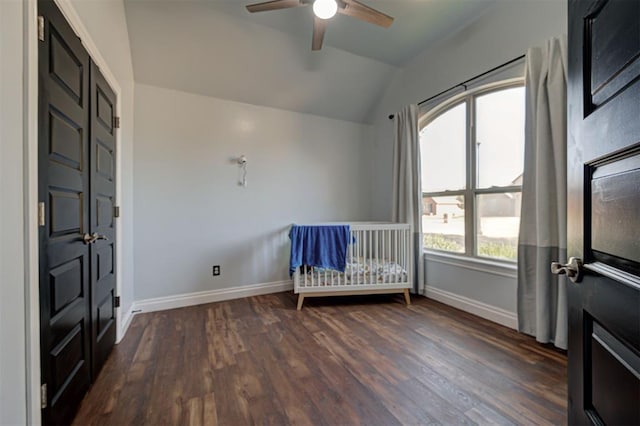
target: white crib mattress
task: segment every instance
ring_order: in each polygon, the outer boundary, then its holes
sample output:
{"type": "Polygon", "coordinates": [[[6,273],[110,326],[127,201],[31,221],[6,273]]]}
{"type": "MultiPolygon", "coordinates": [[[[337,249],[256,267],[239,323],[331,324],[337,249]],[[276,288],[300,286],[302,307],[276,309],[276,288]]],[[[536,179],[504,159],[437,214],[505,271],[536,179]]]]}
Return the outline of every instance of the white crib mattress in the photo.
{"type": "Polygon", "coordinates": [[[301,283],[303,287],[317,286],[321,287],[339,284],[383,284],[402,283],[408,280],[407,271],[399,264],[395,262],[381,259],[375,260],[356,258],[346,263],[345,272],[340,272],[335,270],[315,267],[316,268],[307,267],[307,274],[301,273],[301,283]]]}

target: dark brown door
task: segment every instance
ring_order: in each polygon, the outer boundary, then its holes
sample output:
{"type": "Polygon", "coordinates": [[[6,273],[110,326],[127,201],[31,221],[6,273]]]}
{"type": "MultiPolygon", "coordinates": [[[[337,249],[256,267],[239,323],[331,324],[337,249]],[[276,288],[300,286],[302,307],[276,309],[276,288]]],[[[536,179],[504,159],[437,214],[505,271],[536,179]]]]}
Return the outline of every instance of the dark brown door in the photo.
{"type": "Polygon", "coordinates": [[[113,127],[115,96],[53,1],[39,0],[38,13],[44,22],[44,37],[39,42],[38,60],[39,64],[39,199],[41,212],[39,233],[40,255],[40,278],[41,377],[45,388],[42,414],[44,424],[67,424],[71,422],[79,404],[107,357],[115,342],[115,226],[113,218],[113,208],[115,193],[115,139],[113,127]]]}
{"type": "Polygon", "coordinates": [[[640,0],[617,0],[593,1],[569,0],[568,155],[568,221],[569,255],[584,259],[583,278],[569,284],[569,424],[640,425],[640,0]]]}
{"type": "Polygon", "coordinates": [[[91,101],[90,142],[90,177],[91,181],[90,198],[90,226],[95,242],[90,246],[91,268],[91,311],[92,325],[91,329],[93,378],[96,377],[115,343],[116,333],[115,308],[116,284],[116,237],[114,216],[115,196],[115,164],[116,144],[114,124],[116,97],[96,65],[92,63],[90,82],[91,101]]]}
{"type": "Polygon", "coordinates": [[[91,382],[90,331],[90,246],[83,242],[83,236],[90,228],[88,204],[89,198],[89,83],[90,63],[89,56],[53,2],[41,0],[38,4],[39,15],[45,18],[45,40],[39,42],[39,201],[44,204],[44,226],[40,226],[40,309],[41,331],[41,365],[42,383],[46,386],[47,406],[43,411],[43,422],[47,424],[65,424],[71,421],[78,403],[87,391],[91,382]]]}

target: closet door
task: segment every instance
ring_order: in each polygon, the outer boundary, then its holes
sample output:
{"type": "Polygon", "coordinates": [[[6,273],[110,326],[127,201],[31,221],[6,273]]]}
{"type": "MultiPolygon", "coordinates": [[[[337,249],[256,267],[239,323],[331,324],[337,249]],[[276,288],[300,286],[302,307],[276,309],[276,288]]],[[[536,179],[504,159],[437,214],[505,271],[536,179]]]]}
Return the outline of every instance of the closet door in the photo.
{"type": "Polygon", "coordinates": [[[116,237],[114,216],[116,164],[115,95],[54,2],[50,0],[38,0],[38,17],[44,24],[39,43],[39,204],[41,366],[43,406],[42,417],[44,424],[70,424],[82,399],[99,373],[115,343],[116,331],[116,237]]]}
{"type": "Polygon", "coordinates": [[[82,44],[53,2],[40,0],[38,4],[38,14],[44,21],[44,36],[39,42],[39,179],[40,299],[41,371],[43,390],[43,424],[68,424],[74,416],[77,406],[88,389],[91,381],[90,328],[90,245],[84,242],[90,228],[88,209],[90,173],[89,160],[89,85],[90,59],[82,44]]]}
{"type": "Polygon", "coordinates": [[[116,234],[114,216],[116,190],[115,186],[116,158],[115,116],[116,98],[97,66],[92,63],[90,82],[91,101],[90,138],[90,179],[91,183],[90,198],[90,226],[92,235],[95,240],[90,246],[91,268],[90,276],[92,325],[91,330],[93,364],[92,366],[94,380],[115,344],[116,330],[115,302],[116,298],[116,234]]]}

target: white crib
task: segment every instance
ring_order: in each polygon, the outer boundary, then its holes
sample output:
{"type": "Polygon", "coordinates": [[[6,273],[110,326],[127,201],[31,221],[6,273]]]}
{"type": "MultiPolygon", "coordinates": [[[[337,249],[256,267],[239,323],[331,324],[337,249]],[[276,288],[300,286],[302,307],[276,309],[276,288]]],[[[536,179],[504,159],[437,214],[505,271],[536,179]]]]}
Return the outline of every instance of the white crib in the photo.
{"type": "Polygon", "coordinates": [[[298,296],[297,310],[301,309],[305,298],[344,295],[404,293],[406,305],[410,304],[409,290],[412,286],[413,258],[411,235],[411,228],[408,224],[358,222],[350,224],[351,242],[348,247],[345,272],[339,272],[335,270],[303,266],[296,269],[294,273],[294,291],[298,296]]]}

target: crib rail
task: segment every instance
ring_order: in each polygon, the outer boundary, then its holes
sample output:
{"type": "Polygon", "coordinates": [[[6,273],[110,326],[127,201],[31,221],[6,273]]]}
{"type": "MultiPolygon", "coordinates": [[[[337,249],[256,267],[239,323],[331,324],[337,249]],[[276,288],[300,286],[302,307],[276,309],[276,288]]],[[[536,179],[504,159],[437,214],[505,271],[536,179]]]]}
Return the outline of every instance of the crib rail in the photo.
{"type": "Polygon", "coordinates": [[[347,266],[344,272],[303,266],[294,273],[294,287],[295,293],[314,292],[312,293],[361,290],[386,290],[411,288],[412,282],[413,260],[411,226],[407,224],[358,222],[350,224],[351,236],[347,251],[347,266]]]}

